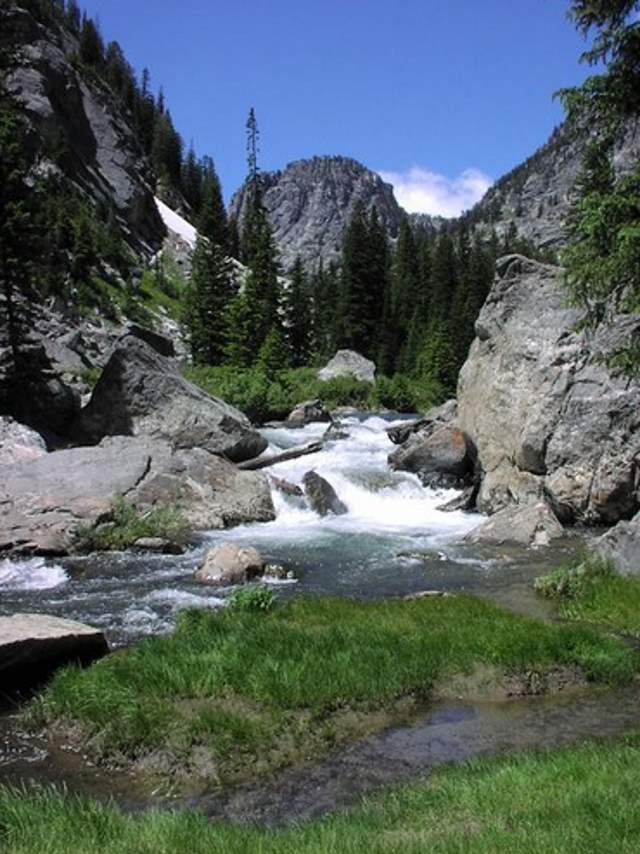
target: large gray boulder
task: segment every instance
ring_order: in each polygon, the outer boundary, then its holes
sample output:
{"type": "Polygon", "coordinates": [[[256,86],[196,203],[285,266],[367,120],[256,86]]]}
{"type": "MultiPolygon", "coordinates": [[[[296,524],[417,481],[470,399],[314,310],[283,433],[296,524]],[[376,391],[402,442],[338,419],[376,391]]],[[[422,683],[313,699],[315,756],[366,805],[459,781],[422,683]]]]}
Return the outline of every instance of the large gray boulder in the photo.
{"type": "Polygon", "coordinates": [[[351,376],[359,380],[367,382],[374,383],[376,367],[374,362],[351,350],[339,350],[323,369],[318,371],[318,378],[324,381],[343,376],[351,376]]]}
{"type": "Polygon", "coordinates": [[[271,521],[275,516],[267,479],[261,473],[240,471],[231,463],[202,449],[174,449],[166,441],[141,437],[114,437],[106,439],[97,446],[58,451],[37,459],[4,467],[0,493],[0,550],[41,554],[63,554],[73,549],[74,537],[79,526],[92,525],[109,518],[114,497],[120,496],[141,510],[164,505],[180,507],[193,529],[221,528],[250,521],[271,521]]]}
{"type": "Polygon", "coordinates": [[[564,529],[553,512],[544,502],[540,501],[522,506],[508,507],[496,513],[465,536],[465,541],[474,544],[502,545],[510,543],[533,547],[548,546],[551,541],[564,536],[564,529]]]}
{"type": "Polygon", "coordinates": [[[78,437],[85,441],[97,442],[106,436],[122,435],[145,436],[166,440],[176,449],[201,448],[235,462],[254,458],[264,451],[268,443],[253,427],[245,415],[223,401],[208,395],[181,376],[175,365],[135,335],[127,334],[121,338],[113,352],[94,390],[90,401],[82,412],[77,425],[78,437]]]}
{"type": "Polygon", "coordinates": [[[460,375],[458,391],[458,425],[470,436],[476,447],[483,475],[478,501],[479,509],[492,513],[512,504],[534,502],[545,495],[562,522],[611,523],[632,516],[640,506],[640,384],[606,368],[604,357],[640,334],[640,317],[627,315],[614,316],[608,325],[591,334],[577,329],[582,313],[568,306],[560,269],[514,255],[499,260],[494,284],[476,323],[476,338],[460,375]]]}
{"type": "Polygon", "coordinates": [[[4,690],[30,687],[47,677],[58,667],[72,662],[87,665],[108,653],[109,649],[103,633],[96,629],[78,622],[42,614],[16,614],[9,617],[0,617],[0,684],[4,690]]]}
{"type": "Polygon", "coordinates": [[[339,499],[333,487],[327,480],[319,475],[314,471],[309,471],[303,477],[303,485],[305,494],[312,510],[322,516],[326,516],[330,514],[337,515],[343,515],[347,513],[348,509],[344,503],[339,499]]]}
{"type": "Polygon", "coordinates": [[[21,424],[10,417],[0,417],[0,467],[22,461],[39,458],[47,453],[46,445],[41,435],[25,425],[21,424]]]}
{"type": "Polygon", "coordinates": [[[621,521],[598,539],[595,546],[595,551],[597,555],[611,562],[619,573],[625,575],[640,575],[640,512],[628,521],[621,521]]]}

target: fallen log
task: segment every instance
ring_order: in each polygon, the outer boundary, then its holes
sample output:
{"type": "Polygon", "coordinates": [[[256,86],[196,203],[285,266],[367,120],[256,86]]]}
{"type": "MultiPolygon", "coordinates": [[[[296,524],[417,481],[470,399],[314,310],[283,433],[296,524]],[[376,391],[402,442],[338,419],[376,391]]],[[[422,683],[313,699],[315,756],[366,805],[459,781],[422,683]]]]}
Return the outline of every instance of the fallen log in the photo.
{"type": "Polygon", "coordinates": [[[305,446],[291,449],[267,458],[254,458],[250,460],[239,463],[238,468],[245,470],[256,470],[272,466],[276,464],[319,452],[323,449],[323,442],[317,441],[305,446]]]}

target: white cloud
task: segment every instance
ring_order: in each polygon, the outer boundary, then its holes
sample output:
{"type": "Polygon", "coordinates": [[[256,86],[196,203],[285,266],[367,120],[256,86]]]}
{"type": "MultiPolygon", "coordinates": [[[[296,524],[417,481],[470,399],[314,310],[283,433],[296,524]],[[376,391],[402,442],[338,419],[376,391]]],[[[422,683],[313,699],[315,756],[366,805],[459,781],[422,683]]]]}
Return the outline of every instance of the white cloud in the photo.
{"type": "Polygon", "coordinates": [[[399,204],[409,213],[425,213],[447,217],[455,217],[479,201],[493,182],[491,178],[479,170],[472,168],[465,170],[458,176],[452,179],[446,176],[415,165],[405,172],[379,171],[383,180],[393,185],[396,198],[399,204]]]}

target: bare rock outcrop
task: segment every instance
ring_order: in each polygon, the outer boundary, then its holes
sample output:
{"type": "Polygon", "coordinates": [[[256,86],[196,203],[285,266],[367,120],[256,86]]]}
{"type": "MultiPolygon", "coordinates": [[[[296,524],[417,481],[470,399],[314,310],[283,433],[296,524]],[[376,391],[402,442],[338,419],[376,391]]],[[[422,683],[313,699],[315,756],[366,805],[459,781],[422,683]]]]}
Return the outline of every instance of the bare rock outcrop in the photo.
{"type": "Polygon", "coordinates": [[[91,526],[109,518],[114,496],[120,496],[140,510],[166,505],[180,507],[193,529],[221,528],[250,521],[271,521],[275,515],[268,482],[262,474],[241,471],[231,463],[200,448],[175,449],[166,441],[144,437],[120,437],[105,438],[98,446],[57,451],[40,458],[3,467],[0,494],[0,550],[36,554],[63,554],[73,549],[76,532],[81,525],[91,526]]]}
{"type": "Polygon", "coordinates": [[[610,524],[632,517],[640,507],[640,383],[606,367],[605,357],[622,344],[640,338],[640,317],[620,314],[594,332],[577,331],[581,311],[567,306],[561,269],[514,255],[499,259],[495,282],[476,323],[476,338],[460,374],[458,390],[458,424],[475,444],[483,477],[477,502],[480,510],[492,513],[510,505],[534,502],[545,496],[562,523],[610,524]]]}
{"type": "Polygon", "coordinates": [[[97,442],[106,436],[121,435],[146,436],[167,441],[175,448],[201,448],[235,462],[251,459],[261,454],[267,446],[267,441],[254,429],[244,414],[221,400],[211,397],[183,378],[174,365],[136,335],[127,334],[118,342],[94,390],[90,401],[82,412],[77,425],[77,434],[82,441],[97,442]]]}

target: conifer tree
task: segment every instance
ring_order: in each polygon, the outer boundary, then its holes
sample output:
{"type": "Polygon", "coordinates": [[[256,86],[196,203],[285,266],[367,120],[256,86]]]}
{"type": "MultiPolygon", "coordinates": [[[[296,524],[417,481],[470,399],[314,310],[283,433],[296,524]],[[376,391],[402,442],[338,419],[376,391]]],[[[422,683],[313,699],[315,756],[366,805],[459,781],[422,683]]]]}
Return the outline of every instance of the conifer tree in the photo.
{"type": "Polygon", "coordinates": [[[312,316],[308,282],[301,259],[297,257],[291,270],[289,287],[283,292],[283,303],[286,338],[290,353],[292,366],[297,367],[308,364],[311,352],[312,332],[312,316]]]}
{"type": "Polygon", "coordinates": [[[202,181],[200,191],[200,203],[196,223],[199,232],[217,245],[227,249],[228,240],[227,217],[223,199],[221,185],[211,158],[204,157],[202,167],[202,181]]]}
{"type": "Polygon", "coordinates": [[[215,365],[222,363],[227,353],[229,341],[229,314],[230,306],[236,292],[233,270],[223,248],[206,237],[199,234],[193,256],[191,277],[187,291],[184,321],[188,334],[192,356],[196,363],[215,365]]]}

